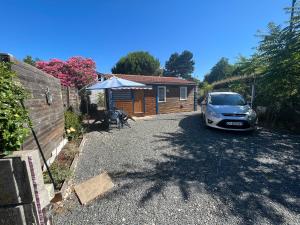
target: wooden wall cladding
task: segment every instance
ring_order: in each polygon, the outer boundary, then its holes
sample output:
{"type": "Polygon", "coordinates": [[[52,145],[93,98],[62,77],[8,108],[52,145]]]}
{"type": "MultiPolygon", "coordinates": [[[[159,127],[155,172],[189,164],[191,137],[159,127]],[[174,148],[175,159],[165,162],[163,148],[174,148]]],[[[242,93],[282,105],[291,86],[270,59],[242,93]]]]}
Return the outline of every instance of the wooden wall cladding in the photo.
{"type": "Polygon", "coordinates": [[[166,86],[167,89],[166,94],[166,102],[159,102],[159,113],[164,114],[168,113],[185,112],[193,111],[194,109],[194,87],[192,86],[188,86],[187,89],[187,100],[180,100],[180,86],[166,86]]]}
{"type": "Polygon", "coordinates": [[[115,100],[114,103],[116,108],[119,109],[123,110],[124,111],[130,115],[133,115],[133,109],[132,100],[115,100]]]}
{"type": "Polygon", "coordinates": [[[145,90],[145,96],[144,94],[145,104],[145,115],[155,115],[156,113],[156,99],[155,90],[153,89],[151,90],[145,90]]]}
{"type": "MultiPolygon", "coordinates": [[[[194,86],[187,86],[187,100],[180,100],[180,86],[173,86],[167,86],[167,91],[166,96],[167,94],[166,102],[159,102],[159,113],[164,114],[168,113],[185,112],[194,111],[194,86]]],[[[142,116],[151,115],[156,115],[156,86],[151,90],[144,90],[145,111],[142,116]]],[[[115,107],[123,110],[130,115],[135,115],[133,111],[133,105],[132,100],[114,100],[115,107]]],[[[140,112],[138,116],[141,116],[140,112]]]]}
{"type": "MultiPolygon", "coordinates": [[[[25,102],[25,106],[28,110],[36,134],[46,158],[50,158],[52,151],[56,149],[63,140],[64,130],[64,111],[61,88],[60,80],[28,64],[14,60],[13,62],[12,69],[16,72],[20,82],[29,94],[29,98],[25,102]],[[46,100],[45,92],[48,87],[53,97],[53,102],[49,105],[46,100]]],[[[37,149],[37,145],[32,135],[29,135],[25,141],[22,147],[23,150],[28,150],[37,149]]]]}

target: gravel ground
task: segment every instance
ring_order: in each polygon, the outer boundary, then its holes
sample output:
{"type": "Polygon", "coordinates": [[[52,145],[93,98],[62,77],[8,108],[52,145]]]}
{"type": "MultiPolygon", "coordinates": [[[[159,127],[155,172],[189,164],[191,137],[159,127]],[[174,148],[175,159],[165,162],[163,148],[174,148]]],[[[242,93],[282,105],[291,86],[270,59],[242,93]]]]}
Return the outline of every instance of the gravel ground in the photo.
{"type": "Polygon", "coordinates": [[[82,225],[91,224],[146,224],[150,225],[169,224],[300,224],[300,136],[259,129],[252,133],[238,133],[207,129],[202,124],[199,113],[176,114],[162,115],[150,119],[131,122],[132,128],[114,129],[110,132],[90,132],[87,137],[87,141],[75,172],[75,184],[87,179],[107,170],[115,184],[113,191],[101,198],[95,200],[86,206],[81,206],[73,193],[64,203],[60,213],[54,216],[55,224],[78,224],[82,225]]]}

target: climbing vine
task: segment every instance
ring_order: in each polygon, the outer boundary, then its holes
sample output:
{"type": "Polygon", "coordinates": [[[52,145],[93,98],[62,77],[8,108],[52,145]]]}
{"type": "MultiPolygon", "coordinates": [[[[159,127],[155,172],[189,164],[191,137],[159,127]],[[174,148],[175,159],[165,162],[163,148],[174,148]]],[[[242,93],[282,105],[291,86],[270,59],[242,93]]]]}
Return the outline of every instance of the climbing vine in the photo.
{"type": "Polygon", "coordinates": [[[17,80],[16,77],[16,73],[10,69],[12,64],[0,62],[0,155],[8,155],[12,151],[19,150],[24,140],[28,134],[29,130],[28,126],[29,122],[28,112],[22,107],[21,103],[25,100],[27,95],[25,90],[17,80]]]}

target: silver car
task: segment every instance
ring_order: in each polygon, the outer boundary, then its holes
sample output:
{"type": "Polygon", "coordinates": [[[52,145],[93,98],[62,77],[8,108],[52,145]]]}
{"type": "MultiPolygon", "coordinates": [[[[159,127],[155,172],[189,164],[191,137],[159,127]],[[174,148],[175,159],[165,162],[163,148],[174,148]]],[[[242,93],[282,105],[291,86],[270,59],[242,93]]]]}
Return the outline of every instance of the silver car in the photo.
{"type": "Polygon", "coordinates": [[[207,126],[215,128],[227,130],[231,130],[246,131],[255,129],[255,126],[257,122],[257,116],[254,110],[251,108],[240,94],[233,92],[212,92],[208,93],[204,100],[201,104],[201,108],[204,121],[207,126]]]}

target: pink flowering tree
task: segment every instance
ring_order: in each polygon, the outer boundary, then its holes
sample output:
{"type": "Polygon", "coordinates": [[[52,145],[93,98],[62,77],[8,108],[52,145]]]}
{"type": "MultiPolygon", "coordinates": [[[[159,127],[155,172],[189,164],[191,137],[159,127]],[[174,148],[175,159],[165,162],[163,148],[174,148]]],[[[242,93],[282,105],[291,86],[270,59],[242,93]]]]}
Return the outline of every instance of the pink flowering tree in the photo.
{"type": "Polygon", "coordinates": [[[72,57],[66,61],[64,61],[57,59],[53,59],[48,62],[40,61],[36,62],[36,67],[53,76],[60,79],[62,85],[64,86],[75,87],[79,89],[97,79],[96,66],[95,62],[93,60],[81,57],[72,57]]]}

